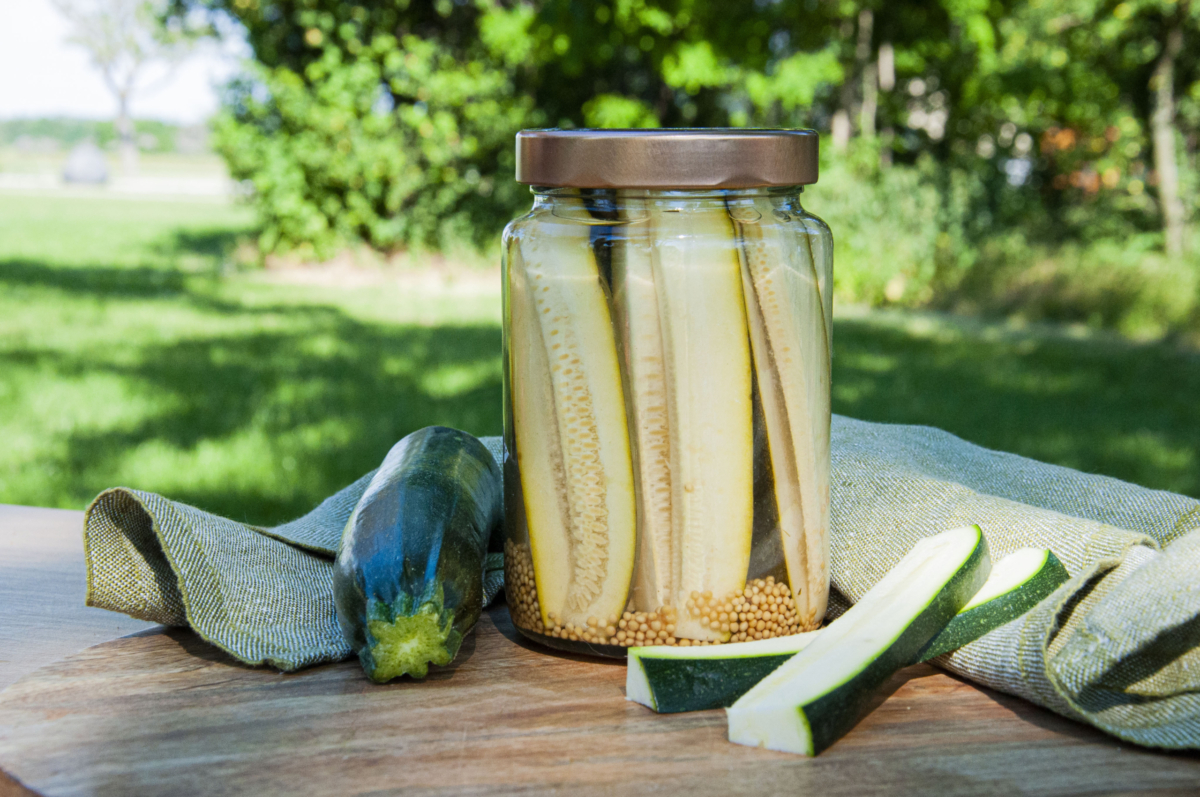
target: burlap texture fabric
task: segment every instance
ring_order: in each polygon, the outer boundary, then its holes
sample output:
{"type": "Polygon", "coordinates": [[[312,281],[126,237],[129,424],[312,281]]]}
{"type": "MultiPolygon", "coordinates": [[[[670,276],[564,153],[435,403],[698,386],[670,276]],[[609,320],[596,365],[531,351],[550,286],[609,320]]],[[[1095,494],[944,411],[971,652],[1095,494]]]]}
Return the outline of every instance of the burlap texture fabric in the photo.
{"type": "MultiPolygon", "coordinates": [[[[1021,546],[1050,547],[1072,575],[1070,580],[1026,615],[934,662],[975,682],[1026,699],[1140,745],[1175,749],[1200,746],[1200,501],[981,448],[942,431],[926,427],[873,424],[835,416],[832,437],[831,578],[834,588],[850,602],[860,597],[923,536],[974,522],[983,527],[994,562],[1021,546]]],[[[834,601],[832,615],[847,603],[834,601]]]]}
{"type": "MultiPolygon", "coordinates": [[[[353,654],[338,628],[332,594],[333,560],[349,516],[374,475],[372,471],[332,496],[307,515],[279,527],[262,528],[235,522],[152,493],[122,488],[108,489],[96,498],[85,513],[84,542],[88,581],[86,604],[167,625],[188,625],[200,636],[246,664],[267,664],[284,671],[345,659],[353,654]]],[[[485,605],[491,602],[503,586],[503,554],[489,554],[482,574],[485,605]]],[[[501,440],[494,438],[484,442],[499,462],[501,440]]]]}
{"type": "MultiPolygon", "coordinates": [[[[938,660],[938,664],[973,681],[1018,696],[1140,745],[1168,748],[1200,748],[1200,501],[985,449],[933,428],[868,423],[834,416],[832,441],[831,618],[857,599],[902,558],[919,538],[973,522],[984,528],[994,561],[1023,546],[1051,547],[1073,578],[1023,617],[938,660]]],[[[369,480],[369,473],[299,520],[270,529],[245,526],[148,493],[118,488],[101,494],[88,510],[84,533],[89,575],[88,603],[164,624],[190,625],[199,635],[245,662],[292,670],[350,655],[336,625],[331,594],[332,558],[346,520],[369,480]]],[[[488,600],[498,591],[502,574],[494,554],[484,578],[488,600]]],[[[499,459],[499,438],[483,438],[499,459]]]]}

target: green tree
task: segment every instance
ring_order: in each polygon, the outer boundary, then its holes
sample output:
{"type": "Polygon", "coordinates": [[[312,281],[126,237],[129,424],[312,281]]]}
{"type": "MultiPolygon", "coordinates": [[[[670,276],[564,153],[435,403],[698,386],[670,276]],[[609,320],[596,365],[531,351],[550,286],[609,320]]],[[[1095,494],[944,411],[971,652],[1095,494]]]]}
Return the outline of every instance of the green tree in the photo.
{"type": "Polygon", "coordinates": [[[1110,69],[1132,81],[1145,80],[1146,91],[1136,93],[1142,100],[1138,105],[1143,117],[1148,117],[1166,252],[1176,255],[1182,254],[1185,247],[1185,209],[1180,190],[1178,142],[1181,138],[1178,88],[1192,84],[1193,90],[1200,87],[1200,5],[1184,0],[1134,0],[1101,7],[1101,19],[1107,11],[1118,22],[1105,25],[1107,37],[1124,55],[1110,69]]]}
{"type": "Polygon", "coordinates": [[[215,143],[236,178],[252,182],[264,224],[262,244],[266,250],[298,249],[323,255],[358,239],[383,250],[405,245],[439,248],[459,240],[485,241],[523,199],[520,190],[501,175],[513,172],[513,135],[522,128],[538,124],[542,115],[513,82],[528,47],[521,32],[522,10],[506,11],[494,4],[375,2],[352,4],[330,0],[212,0],[204,9],[231,14],[244,25],[257,62],[253,71],[227,88],[224,110],[215,123],[215,143]]]}
{"type": "Polygon", "coordinates": [[[1120,237],[1161,222],[1169,251],[1181,250],[1199,120],[1197,4],[1191,0],[896,0],[756,0],[731,6],[700,0],[371,0],[178,0],[182,7],[230,14],[245,25],[258,67],[230,89],[216,140],[236,176],[253,182],[265,222],[265,247],[313,247],[323,252],[359,238],[376,247],[439,246],[464,237],[486,242],[529,198],[511,179],[513,134],[524,126],[810,126],[831,134],[834,149],[872,152],[843,159],[858,181],[882,187],[889,166],[917,170],[896,183],[937,198],[937,269],[948,286],[973,266],[980,243],[1005,231],[1052,243],[1074,238],[1120,237]]]}
{"type": "MultiPolygon", "coordinates": [[[[1157,214],[1168,254],[1182,254],[1186,213],[1180,186],[1180,166],[1193,160],[1198,129],[1193,96],[1200,96],[1200,9],[1188,0],[1029,0],[1014,5],[1000,23],[995,68],[982,76],[983,93],[966,99],[974,116],[1010,119],[1036,136],[1051,196],[1042,199],[1052,209],[1079,204],[1081,195],[1092,218],[1106,218],[1096,198],[1102,188],[1129,187],[1135,196],[1146,181],[1156,184],[1157,214]],[[1144,171],[1149,160],[1153,171],[1144,171]]],[[[1142,208],[1139,202],[1122,204],[1136,215],[1142,208]]]]}
{"type": "Polygon", "coordinates": [[[135,94],[148,88],[143,82],[148,68],[155,65],[176,66],[186,57],[197,38],[207,33],[206,29],[190,24],[188,15],[177,15],[165,21],[167,6],[164,0],[51,0],[68,22],[68,41],[86,50],[117,102],[116,126],[123,169],[128,173],[136,172],[138,164],[138,150],[130,107],[135,94]]]}

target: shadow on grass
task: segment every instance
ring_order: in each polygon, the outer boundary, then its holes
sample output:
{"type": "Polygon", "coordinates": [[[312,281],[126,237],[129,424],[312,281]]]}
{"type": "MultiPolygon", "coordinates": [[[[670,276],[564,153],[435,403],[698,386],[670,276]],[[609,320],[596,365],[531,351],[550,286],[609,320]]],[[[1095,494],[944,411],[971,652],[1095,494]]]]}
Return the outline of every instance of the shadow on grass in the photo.
{"type": "Polygon", "coordinates": [[[1036,333],[990,335],[949,320],[915,332],[901,317],[885,323],[869,320],[844,320],[836,323],[833,389],[834,411],[865,420],[937,426],[977,444],[1200,498],[1200,357],[1162,345],[1137,345],[1112,341],[1076,340],[1036,333]]]}
{"type": "MultiPolygon", "coordinates": [[[[140,252],[141,265],[118,266],[103,264],[65,265],[28,258],[0,259],[0,285],[50,288],[75,295],[134,298],[158,298],[187,293],[187,282],[200,274],[218,275],[240,242],[253,231],[249,228],[214,227],[193,229],[181,228],[172,230],[158,237],[140,252]]],[[[221,310],[221,306],[210,302],[208,309],[221,310]]]]}
{"type": "Polygon", "coordinates": [[[204,313],[184,337],[165,342],[142,330],[117,352],[82,345],[78,351],[21,345],[17,337],[0,346],[0,398],[4,392],[4,375],[52,373],[51,392],[82,391],[89,377],[115,377],[133,401],[149,404],[129,422],[97,428],[65,416],[87,405],[87,396],[70,396],[60,409],[37,414],[65,419],[37,432],[46,442],[36,466],[44,471],[34,495],[3,495],[11,502],[82,506],[92,496],[135,472],[143,482],[125,486],[169,492],[169,497],[239,520],[271,525],[303,514],[324,498],[375,467],[396,441],[413,430],[436,423],[485,435],[501,433],[500,328],[494,325],[427,326],[361,322],[334,306],[318,304],[245,305],[208,294],[211,281],[183,271],[164,268],[57,267],[26,261],[0,261],[0,293],[10,286],[43,287],[41,302],[82,303],[77,337],[87,340],[91,302],[152,302],[166,318],[170,313],[204,313]]]}
{"type": "MultiPolygon", "coordinates": [[[[269,525],[296,517],[378,464],[391,445],[407,433],[430,424],[449,425],[482,435],[501,432],[500,329],[493,325],[432,327],[360,321],[327,304],[247,305],[210,295],[194,272],[165,268],[56,267],[26,260],[0,261],[0,292],[10,286],[42,286],[57,301],[123,300],[161,302],[162,313],[200,310],[214,318],[169,344],[144,333],[117,356],[104,351],[85,354],[14,344],[0,348],[0,389],[6,367],[58,374],[57,396],[91,375],[115,376],[151,408],[124,425],[95,428],[71,421],[37,432],[49,442],[33,466],[46,470],[39,492],[1,497],[16,502],[82,506],[94,493],[129,477],[145,481],[125,486],[165,490],[171,497],[237,519],[269,525]]],[[[994,338],[949,321],[921,331],[900,316],[890,320],[839,320],[835,331],[834,410],[864,420],[937,425],[978,444],[1200,497],[1200,360],[1163,346],[1118,345],[1034,336],[994,338]]],[[[193,245],[221,247],[229,242],[206,238],[193,245]]],[[[81,320],[78,335],[86,338],[89,321],[81,320]]]]}
{"type": "Polygon", "coordinates": [[[219,227],[210,229],[176,229],[162,239],[155,248],[156,252],[168,258],[184,255],[195,255],[219,260],[229,256],[241,240],[247,237],[252,231],[219,227]]]}
{"type": "Polygon", "coordinates": [[[49,288],[69,295],[134,298],[158,298],[180,295],[186,292],[186,283],[191,275],[180,270],[146,266],[133,267],[103,266],[63,267],[25,259],[0,260],[0,285],[49,288]]]}
{"type": "Polygon", "coordinates": [[[453,426],[481,435],[500,433],[500,371],[487,366],[501,347],[498,327],[386,327],[362,324],[328,308],[301,307],[283,311],[300,319],[304,331],[254,333],[142,348],[136,365],[99,364],[97,370],[115,372],[156,397],[171,410],[154,414],[128,429],[71,434],[62,467],[81,476],[101,474],[106,460],[115,464],[130,451],[142,446],[189,452],[215,442],[225,447],[222,481],[197,473],[193,486],[172,490],[171,497],[232,518],[263,524],[285,521],[308,511],[319,501],[377,466],[392,445],[407,433],[432,424],[453,426]],[[244,462],[245,477],[227,471],[244,447],[253,461],[244,462]],[[440,390],[431,375],[447,373],[458,389],[440,390]]]}

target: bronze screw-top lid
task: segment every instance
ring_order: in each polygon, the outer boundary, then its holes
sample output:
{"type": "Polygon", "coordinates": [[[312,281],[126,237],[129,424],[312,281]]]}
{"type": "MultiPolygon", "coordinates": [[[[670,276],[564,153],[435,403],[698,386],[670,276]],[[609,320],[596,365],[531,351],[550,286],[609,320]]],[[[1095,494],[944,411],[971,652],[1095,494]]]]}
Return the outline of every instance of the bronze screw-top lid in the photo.
{"type": "Polygon", "coordinates": [[[521,183],[549,187],[672,189],[743,188],[812,184],[818,180],[818,135],[813,130],[711,128],[707,129],[639,129],[635,130],[561,129],[526,130],[516,135],[516,180],[521,183]]]}

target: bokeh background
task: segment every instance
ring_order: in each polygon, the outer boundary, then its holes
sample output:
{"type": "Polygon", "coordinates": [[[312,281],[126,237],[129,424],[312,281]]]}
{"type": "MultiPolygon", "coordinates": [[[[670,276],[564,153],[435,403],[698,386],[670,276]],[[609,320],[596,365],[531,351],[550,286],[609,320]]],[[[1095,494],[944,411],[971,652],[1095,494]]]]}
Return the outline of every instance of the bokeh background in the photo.
{"type": "Polygon", "coordinates": [[[29,0],[0,7],[0,359],[0,502],[80,508],[105,486],[145,488],[253,523],[274,523],[298,514],[369,469],[407,432],[437,422],[488,435],[500,432],[499,230],[532,200],[512,179],[514,133],[525,127],[779,126],[816,128],[822,135],[821,179],[803,198],[835,231],[834,410],[860,418],[940,426],[980,444],[1200,497],[1200,2],[1185,0],[893,0],[587,0],[379,0],[29,0]]]}

